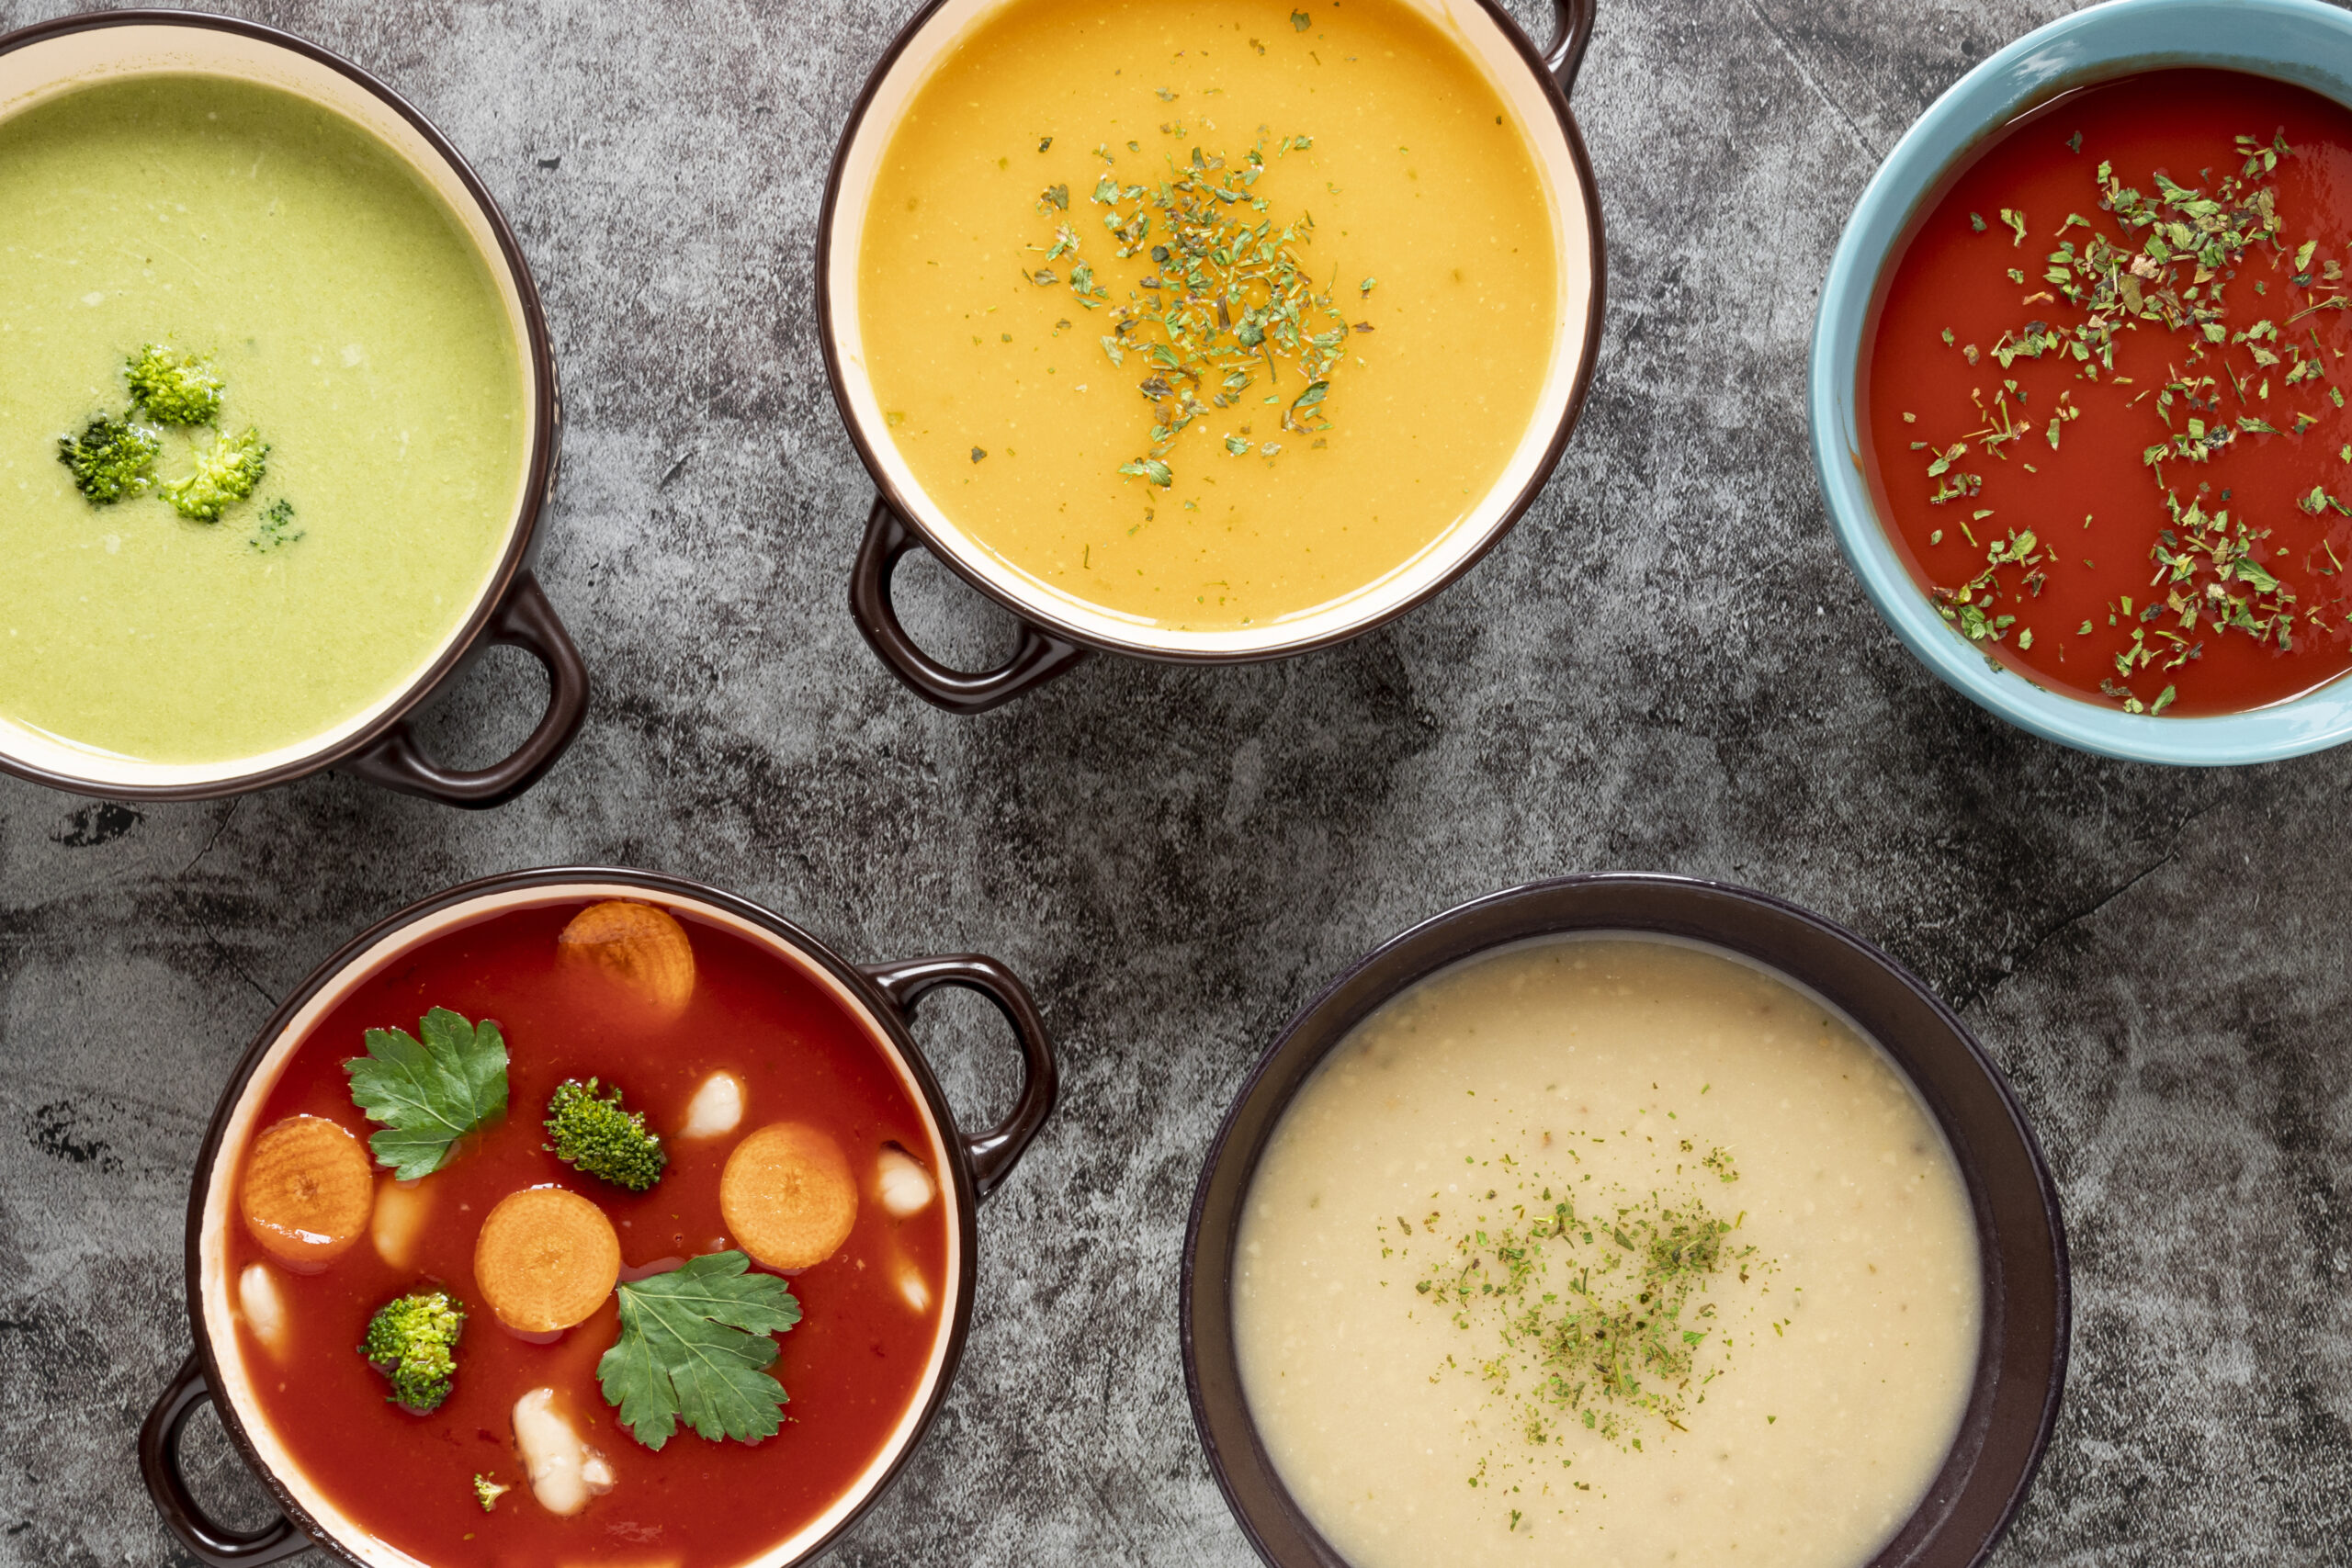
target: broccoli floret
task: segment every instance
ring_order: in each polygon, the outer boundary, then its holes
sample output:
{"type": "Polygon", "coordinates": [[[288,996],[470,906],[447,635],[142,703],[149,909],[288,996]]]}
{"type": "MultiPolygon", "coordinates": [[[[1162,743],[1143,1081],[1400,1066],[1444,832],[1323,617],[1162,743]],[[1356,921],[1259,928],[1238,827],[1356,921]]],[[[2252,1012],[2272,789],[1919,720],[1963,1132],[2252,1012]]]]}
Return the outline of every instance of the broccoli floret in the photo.
{"type": "Polygon", "coordinates": [[[438,1407],[449,1394],[455,1370],[453,1351],[467,1318],[463,1309],[443,1291],[415,1292],[394,1299],[379,1309],[370,1321],[360,1353],[392,1382],[390,1401],[417,1415],[428,1414],[438,1407]]]}
{"type": "Polygon", "coordinates": [[[486,1514],[492,1511],[498,1498],[513,1488],[510,1484],[497,1483],[488,1474],[478,1473],[473,1478],[473,1489],[482,1509],[486,1514]]]}
{"type": "Polygon", "coordinates": [[[643,1113],[623,1111],[621,1091],[616,1085],[607,1099],[596,1098],[598,1080],[593,1077],[583,1084],[571,1078],[560,1085],[550,1099],[545,1125],[553,1141],[543,1146],[582,1171],[633,1191],[645,1191],[660,1178],[667,1160],[661,1138],[645,1128],[643,1113]]]}
{"type": "Polygon", "coordinates": [[[59,437],[59,460],[69,469],[76,487],[92,504],[110,504],[128,495],[145,491],[153,482],[151,468],[162,445],[158,434],[127,420],[93,418],[82,434],[59,437]]]}
{"type": "Polygon", "coordinates": [[[305,536],[305,530],[296,525],[296,514],[289,502],[281,497],[264,510],[258,525],[248,542],[254,550],[266,552],[292,543],[305,536]]]}
{"type": "Polygon", "coordinates": [[[197,454],[195,471],[185,479],[165,482],[162,487],[163,497],[183,518],[201,522],[217,522],[228,507],[248,498],[265,477],[269,448],[250,427],[237,435],[218,435],[209,448],[197,454]]]}
{"type": "Polygon", "coordinates": [[[178,354],[164,346],[151,344],[128,362],[127,374],[131,396],[155,419],[166,424],[195,425],[212,422],[220,411],[224,382],[211,373],[209,362],[198,355],[178,354]]]}

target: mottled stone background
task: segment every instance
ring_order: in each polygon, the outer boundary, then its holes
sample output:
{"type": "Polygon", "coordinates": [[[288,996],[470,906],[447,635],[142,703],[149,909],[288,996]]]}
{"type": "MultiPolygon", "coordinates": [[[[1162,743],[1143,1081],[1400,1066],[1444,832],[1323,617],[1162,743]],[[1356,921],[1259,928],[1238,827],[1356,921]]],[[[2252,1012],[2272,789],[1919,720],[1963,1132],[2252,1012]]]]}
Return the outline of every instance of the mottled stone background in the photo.
{"type": "MultiPolygon", "coordinates": [[[[1802,354],[1828,254],[1860,185],[1914,115],[1973,62],[2065,7],[2041,0],[1609,0],[1576,98],[1602,187],[1609,235],[1608,333],[1584,423],[1542,502],[1482,566],[1428,607],[1342,649],[1254,670],[1182,671],[1105,660],[987,717],[949,718],[902,692],[853,630],[843,588],[870,491],[825,389],[811,305],[811,248],[824,169],[846,108],[907,6],[876,1],[230,3],[349,54],[414,98],[471,158],[516,225],[543,288],[568,390],[567,462],[542,569],[599,682],[581,742],[533,795],[470,816],[325,776],[236,803],[122,808],[0,781],[0,1561],[44,1565],[182,1562],[138,1489],[132,1443],[140,1416],[188,1345],[178,1265],[187,1175],[222,1075],[275,1001],[351,932],[413,898],[490,871],[570,861],[645,865],[714,882],[775,907],[862,959],[977,947],[1027,976],[1060,1039],[1068,1084],[1058,1121],[982,1219],[984,1278],[968,1358],[944,1416],[899,1487],[835,1551],[841,1563],[1243,1564],[1250,1561],[1197,1450],[1181,1388],[1174,1314],[1182,1218],[1198,1162],[1228,1095],[1281,1022],[1339,965],[1408,923],[1495,886],[1562,871],[1646,868],[1740,880],[1812,905],[1885,945],[1949,996],[2011,1074],[2059,1172],[2076,1262],[2075,1367],[2057,1438],[2002,1564],[2352,1564],[2352,1066],[2346,1066],[2348,752],[2240,772],[2174,773],[2077,756],[2006,728],[1927,677],[1871,613],[1829,538],[1805,452],[1802,354]]],[[[476,671],[434,724],[445,750],[487,761],[537,712],[537,671],[503,654],[476,671]]],[[[926,1025],[957,1101],[978,1117],[1010,1096],[1011,1054],[979,1008],[947,1002],[926,1025]]],[[[1008,624],[926,563],[904,574],[918,631],[973,660],[1010,645],[1008,624]]],[[[0,0],[11,27],[62,7],[0,0]]]]}

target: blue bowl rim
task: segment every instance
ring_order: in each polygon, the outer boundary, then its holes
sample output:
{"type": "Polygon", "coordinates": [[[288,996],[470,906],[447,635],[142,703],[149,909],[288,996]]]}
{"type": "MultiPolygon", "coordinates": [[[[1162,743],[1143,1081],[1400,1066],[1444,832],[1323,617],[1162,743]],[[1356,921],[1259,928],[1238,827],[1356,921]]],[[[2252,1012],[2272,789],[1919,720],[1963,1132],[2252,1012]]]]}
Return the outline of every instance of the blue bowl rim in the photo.
{"type": "Polygon", "coordinates": [[[2286,702],[2239,713],[2199,717],[2162,717],[2128,714],[2046,689],[1993,662],[1945,623],[1893,549],[1860,468],[1856,378],[1861,341],[1887,250],[1868,245],[1864,235],[1891,208],[1900,212],[1892,235],[1905,236],[1920,205],[1986,136],[2070,86],[2166,66],[2205,65],[2288,81],[2345,102],[2346,75],[2256,52],[2235,55],[2106,48],[2095,63],[2034,77],[2030,67],[2055,44],[2135,39],[2154,14],[2208,13],[2227,20],[2254,51],[2263,20],[2317,26],[2340,33],[2352,58],[2352,14],[2317,0],[2107,0],[2027,33],[1971,69],[1935,100],[1887,153],[1862,192],[1838,242],[1822,290],[1808,356],[1808,410],[1814,465],[1838,543],[1880,616],[1922,664],[1978,705],[2038,736],[2086,751],[2128,761],[2193,766],[2239,765],[2303,755],[2352,739],[2352,675],[2286,702]],[[2021,84],[1990,117],[1967,112],[1965,103],[2003,76],[2021,84]]]}

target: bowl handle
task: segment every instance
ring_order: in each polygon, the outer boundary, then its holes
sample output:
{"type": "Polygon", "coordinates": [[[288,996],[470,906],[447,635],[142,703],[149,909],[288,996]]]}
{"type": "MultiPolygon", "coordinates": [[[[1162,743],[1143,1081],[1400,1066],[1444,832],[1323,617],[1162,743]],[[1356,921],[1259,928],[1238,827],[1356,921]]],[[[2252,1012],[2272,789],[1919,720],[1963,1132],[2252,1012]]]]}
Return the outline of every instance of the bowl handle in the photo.
{"type": "Polygon", "coordinates": [[[179,1445],[185,1425],[197,1405],[213,1398],[198,1354],[191,1352],[146,1417],[139,1437],[139,1460],[146,1486],[167,1528],[195,1558],[213,1568],[255,1568],[310,1548],[311,1540],[282,1516],[255,1531],[238,1530],[214,1521],[194,1499],[179,1469],[179,1445]]]}
{"type": "Polygon", "coordinates": [[[447,768],[425,756],[407,718],[402,718],[373,744],[336,766],[381,787],[472,809],[500,806],[528,790],[556,763],[576,736],[586,714],[591,684],[585,664],[534,574],[526,569],[516,575],[483,633],[484,643],[520,648],[540,662],[548,672],[550,688],[547,707],[533,731],[511,756],[482,770],[466,771],[447,768]]]}
{"type": "Polygon", "coordinates": [[[853,572],[850,594],[852,615],[863,635],[888,668],[915,694],[950,712],[968,715],[987,711],[1067,671],[1086,655],[1085,648],[1023,621],[1020,644],[1009,662],[989,672],[967,673],[944,666],[916,646],[900,623],[890,597],[890,585],[899,559],[922,542],[885,499],[877,495],[853,572]]]}
{"type": "Polygon", "coordinates": [[[1595,21],[1596,0],[1554,0],[1560,31],[1544,57],[1544,63],[1557,80],[1565,96],[1572,94],[1577,77],[1592,36],[1595,21]]]}
{"type": "Polygon", "coordinates": [[[1034,1001],[1023,982],[995,959],[980,954],[956,954],[861,966],[861,972],[884,992],[904,1019],[910,1019],[921,997],[942,986],[970,989],[989,998],[1012,1026],[1024,1055],[1023,1080],[1015,1106],[1001,1122],[983,1133],[964,1137],[964,1152],[977,1195],[984,1200],[1012,1171],[1046,1122],[1057,1098],[1058,1072],[1054,1051],[1034,1001]]]}

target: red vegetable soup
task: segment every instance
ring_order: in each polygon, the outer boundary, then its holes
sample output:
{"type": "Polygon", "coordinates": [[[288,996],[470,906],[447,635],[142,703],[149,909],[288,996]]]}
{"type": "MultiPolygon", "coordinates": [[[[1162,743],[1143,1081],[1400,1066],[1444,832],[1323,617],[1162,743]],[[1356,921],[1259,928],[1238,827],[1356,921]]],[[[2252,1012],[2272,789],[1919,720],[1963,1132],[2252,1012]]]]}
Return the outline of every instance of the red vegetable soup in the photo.
{"type": "Polygon", "coordinates": [[[2293,698],[2352,669],[2352,418],[2344,391],[2352,332],[2346,268],[2352,234],[2352,111],[2312,92],[2235,72],[2170,69],[2101,84],[2064,96],[1988,140],[1936,200],[1888,268],[1862,380],[1868,478],[1913,576],[1953,626],[1993,660],[2046,687],[2133,712],[2192,715],[2240,711],[2293,698]]]}
{"type": "MultiPolygon", "coordinates": [[[[840,999],[791,964],[741,934],[683,910],[668,928],[692,950],[684,974],[565,961],[558,939],[588,904],[514,908],[431,936],[350,991],[310,1029],[268,1091],[232,1172],[249,1190],[275,1127],[294,1117],[325,1118],[363,1141],[384,1128],[357,1107],[346,1062],[370,1052],[367,1031],[400,1029],[434,1043],[419,1021],[433,1008],[494,1023],[507,1053],[505,1114],[457,1142],[442,1168],[411,1184],[375,1164],[367,1228],[321,1269],[266,1244],[230,1201],[225,1260],[241,1356],[267,1426],[310,1483],[362,1529],[434,1568],[614,1563],[719,1568],[752,1559],[807,1528],[855,1485],[925,1390],[940,1342],[953,1251],[931,1122],[883,1049],[840,999]],[[620,1290],[703,1255],[761,1248],[730,1234],[720,1183],[743,1140],[781,1122],[840,1150],[855,1213],[831,1254],[787,1278],[800,1314],[766,1371],[786,1391],[780,1430],[761,1441],[707,1440],[682,1420],[658,1451],[635,1436],[600,1388],[599,1361],[622,1334],[617,1291],[560,1333],[510,1331],[487,1302],[476,1258],[485,1218],[514,1193],[551,1185],[590,1201],[617,1236],[620,1290]],[[593,1077],[660,1136],[666,1162],[648,1190],[635,1192],[559,1159],[544,1119],[560,1083],[593,1077]],[[443,1291],[466,1313],[445,1400],[422,1416],[390,1401],[394,1384],[360,1350],[378,1309],[404,1294],[443,1291]],[[535,1481],[518,1436],[518,1400],[544,1388],[546,1411],[570,1427],[573,1512],[558,1512],[535,1481]],[[258,1269],[279,1305],[274,1315],[246,1282],[258,1269]]],[[[786,1283],[753,1262],[743,1278],[773,1299],[786,1283]]]]}

